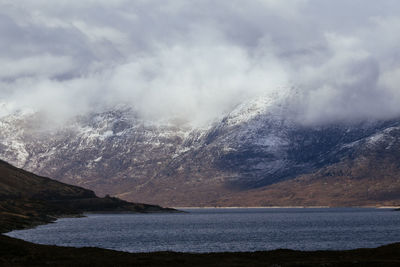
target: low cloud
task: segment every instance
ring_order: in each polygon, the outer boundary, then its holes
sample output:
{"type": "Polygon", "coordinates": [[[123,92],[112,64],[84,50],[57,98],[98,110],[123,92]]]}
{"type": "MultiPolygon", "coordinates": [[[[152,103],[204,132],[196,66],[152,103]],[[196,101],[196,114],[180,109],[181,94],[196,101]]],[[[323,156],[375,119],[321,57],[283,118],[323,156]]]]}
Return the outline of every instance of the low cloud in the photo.
{"type": "Polygon", "coordinates": [[[241,1],[185,1],[181,0],[119,1],[8,1],[0,1],[0,32],[2,39],[0,46],[0,99],[16,109],[26,107],[41,111],[58,121],[93,110],[123,103],[132,107],[144,118],[150,120],[179,119],[195,125],[203,125],[221,116],[245,100],[273,93],[283,87],[295,86],[300,89],[290,109],[296,111],[297,118],[306,123],[317,123],[366,119],[385,119],[400,115],[400,92],[399,85],[400,65],[398,48],[400,24],[400,4],[393,0],[381,2],[370,0],[337,1],[317,0],[278,1],[273,0],[241,1]]]}

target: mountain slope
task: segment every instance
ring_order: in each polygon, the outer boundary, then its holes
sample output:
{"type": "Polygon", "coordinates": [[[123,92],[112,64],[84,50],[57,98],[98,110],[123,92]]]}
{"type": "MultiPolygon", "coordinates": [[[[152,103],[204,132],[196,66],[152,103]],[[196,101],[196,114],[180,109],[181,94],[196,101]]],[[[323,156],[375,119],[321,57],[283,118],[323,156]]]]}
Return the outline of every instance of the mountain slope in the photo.
{"type": "Polygon", "coordinates": [[[301,175],[297,178],[256,189],[227,196],[219,201],[217,205],[272,206],[366,206],[384,205],[389,206],[400,206],[400,127],[390,127],[377,134],[357,141],[353,146],[357,146],[350,153],[344,154],[340,162],[326,166],[308,174],[301,175]]]}
{"type": "MultiPolygon", "coordinates": [[[[54,177],[61,181],[90,188],[102,195],[109,194],[128,200],[178,206],[197,205],[236,205],[238,201],[230,203],[225,199],[234,199],[233,195],[242,196],[267,188],[275,184],[287,187],[284,191],[291,191],[292,185],[289,180],[305,176],[324,178],[323,169],[342,165],[346,180],[354,178],[350,168],[352,160],[383,150],[388,156],[396,155],[400,149],[398,145],[399,136],[393,129],[400,127],[400,120],[374,121],[361,121],[350,124],[333,123],[322,125],[304,125],[288,116],[287,96],[272,96],[256,98],[237,107],[220,120],[203,128],[194,128],[186,125],[167,123],[150,123],[142,120],[129,108],[120,107],[99,113],[88,114],[75,118],[69,123],[61,127],[49,129],[43,126],[47,123],[36,113],[15,113],[0,119],[0,156],[18,166],[41,175],[54,177]],[[391,149],[384,149],[392,142],[391,149]],[[387,139],[389,143],[380,142],[387,139]]],[[[387,159],[387,163],[396,165],[399,159],[393,156],[387,159]]],[[[365,172],[368,172],[369,164],[365,164],[365,172]]],[[[285,199],[284,193],[276,196],[285,199]]],[[[377,161],[369,157],[370,162],[377,161]]]]}

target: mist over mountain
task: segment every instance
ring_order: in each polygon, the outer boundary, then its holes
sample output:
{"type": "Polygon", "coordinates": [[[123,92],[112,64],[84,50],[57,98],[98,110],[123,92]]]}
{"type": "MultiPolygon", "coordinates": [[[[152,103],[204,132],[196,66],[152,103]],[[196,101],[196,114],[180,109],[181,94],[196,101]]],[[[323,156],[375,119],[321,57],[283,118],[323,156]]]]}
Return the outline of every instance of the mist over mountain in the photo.
{"type": "Polygon", "coordinates": [[[7,111],[3,106],[0,115],[27,108],[43,113],[50,124],[63,123],[74,116],[107,110],[122,103],[134,109],[141,118],[150,121],[177,121],[198,127],[203,127],[221,118],[243,102],[260,96],[273,95],[294,86],[298,89],[296,97],[291,99],[289,116],[308,124],[369,119],[388,119],[400,115],[399,64],[397,49],[400,37],[396,34],[400,27],[400,4],[396,1],[355,1],[301,0],[289,1],[257,0],[245,4],[241,1],[216,2],[212,1],[91,1],[60,1],[53,3],[46,1],[17,1],[0,1],[0,14],[2,43],[0,47],[0,62],[3,67],[0,76],[0,99],[8,105],[7,111]]]}
{"type": "Polygon", "coordinates": [[[43,118],[36,113],[15,113],[0,120],[0,157],[17,166],[41,175],[53,177],[61,181],[91,189],[102,196],[108,194],[132,201],[138,201],[173,206],[260,206],[283,205],[397,205],[400,200],[400,188],[398,156],[400,152],[400,120],[366,120],[356,123],[332,123],[324,125],[306,125],[285,116],[287,109],[286,100],[288,96],[261,97],[242,103],[220,120],[206,127],[194,128],[183,125],[151,123],[141,118],[130,107],[121,107],[77,117],[62,127],[41,130],[37,128],[43,118]]]}
{"type": "Polygon", "coordinates": [[[0,65],[0,159],[35,173],[92,189],[98,193],[115,195],[127,200],[170,205],[309,205],[371,205],[399,203],[400,187],[398,162],[400,115],[400,63],[398,50],[400,23],[400,4],[393,0],[379,2],[371,0],[305,0],[205,1],[161,0],[139,1],[16,1],[0,1],[0,65]]]}

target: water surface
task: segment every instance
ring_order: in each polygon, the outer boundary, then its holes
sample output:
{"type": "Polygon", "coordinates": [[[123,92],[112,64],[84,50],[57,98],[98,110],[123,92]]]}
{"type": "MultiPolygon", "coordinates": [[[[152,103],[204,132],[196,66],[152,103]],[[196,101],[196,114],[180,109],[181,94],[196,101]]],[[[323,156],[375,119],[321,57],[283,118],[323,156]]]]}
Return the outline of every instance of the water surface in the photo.
{"type": "Polygon", "coordinates": [[[98,247],[132,252],[169,251],[192,252],[250,251],[269,250],[283,248],[301,250],[337,250],[367,247],[374,247],[400,241],[400,213],[387,209],[336,208],[290,209],[257,209],[248,208],[244,209],[193,209],[184,214],[90,214],[83,218],[63,218],[52,224],[43,225],[33,229],[14,231],[6,235],[36,243],[80,247],[98,247]]]}

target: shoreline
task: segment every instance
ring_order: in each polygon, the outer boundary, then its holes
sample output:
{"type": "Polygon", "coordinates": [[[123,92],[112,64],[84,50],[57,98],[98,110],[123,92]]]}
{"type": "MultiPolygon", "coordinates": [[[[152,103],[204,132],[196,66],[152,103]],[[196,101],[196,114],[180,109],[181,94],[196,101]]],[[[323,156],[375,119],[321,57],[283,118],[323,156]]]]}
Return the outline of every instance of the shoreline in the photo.
{"type": "MultiPolygon", "coordinates": [[[[178,209],[174,212],[151,212],[147,213],[120,211],[103,211],[85,212],[78,214],[65,214],[53,217],[48,221],[36,221],[22,228],[14,229],[4,232],[0,232],[0,236],[6,236],[10,238],[19,240],[30,243],[29,241],[28,241],[7,235],[14,231],[34,229],[39,226],[56,223],[59,219],[72,218],[83,218],[92,215],[122,215],[139,215],[162,214],[187,214],[191,213],[183,210],[186,209],[191,209],[195,210],[208,209],[332,209],[337,208],[354,209],[393,209],[393,211],[398,210],[398,207],[389,206],[373,207],[338,207],[316,206],[289,206],[285,207],[277,206],[271,207],[174,207],[171,209],[178,209]]],[[[193,254],[207,254],[211,253],[215,254],[226,253],[243,253],[264,252],[268,252],[281,249],[286,250],[291,250],[293,249],[282,248],[278,248],[280,249],[257,251],[232,251],[210,252],[191,252],[171,251],[167,251],[172,253],[193,254]]],[[[400,240],[399,242],[385,244],[374,247],[359,247],[351,249],[343,250],[293,250],[299,252],[335,251],[345,251],[361,249],[373,249],[389,245],[400,244],[400,240]]],[[[107,250],[137,254],[159,253],[165,251],[134,252],[129,252],[120,250],[106,249],[107,250]]],[[[66,246],[69,248],[75,248],[80,249],[81,247],[66,246]]],[[[35,245],[42,245],[37,243],[32,243],[35,245]]],[[[54,245],[57,247],[65,247],[63,246],[54,245]]],[[[95,247],[93,248],[104,249],[99,247],[95,247]]]]}
{"type": "MultiPolygon", "coordinates": [[[[8,236],[3,233],[0,237],[0,266],[16,266],[47,265],[53,263],[58,266],[70,266],[74,265],[85,266],[144,266],[148,267],[155,266],[189,266],[193,267],[200,266],[304,266],[400,266],[400,242],[369,248],[360,248],[348,250],[316,250],[308,251],[285,249],[280,249],[250,252],[227,252],[193,253],[168,251],[146,252],[126,252],[95,247],[81,247],[83,248],[36,244],[8,236]]],[[[75,218],[80,216],[64,214],[55,218],[52,222],[45,222],[25,228],[33,228],[43,224],[52,223],[57,219],[69,217],[75,218]]],[[[217,207],[224,209],[230,209],[233,207],[217,207]]],[[[207,209],[204,207],[196,207],[200,209],[207,209]]],[[[268,207],[274,209],[283,207],[268,207]]],[[[235,207],[239,210],[244,207],[235,207]]],[[[257,207],[263,209],[267,207],[257,207]]]]}

